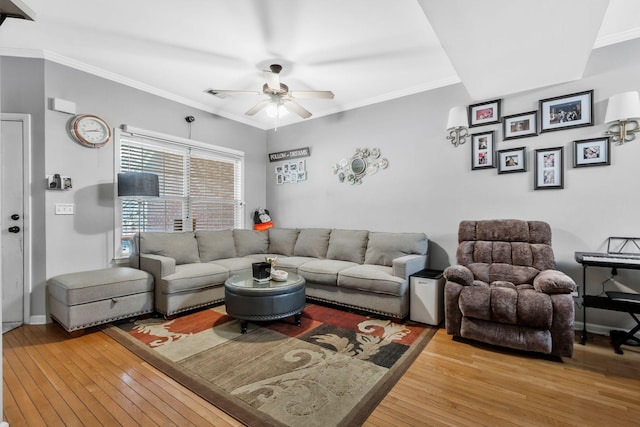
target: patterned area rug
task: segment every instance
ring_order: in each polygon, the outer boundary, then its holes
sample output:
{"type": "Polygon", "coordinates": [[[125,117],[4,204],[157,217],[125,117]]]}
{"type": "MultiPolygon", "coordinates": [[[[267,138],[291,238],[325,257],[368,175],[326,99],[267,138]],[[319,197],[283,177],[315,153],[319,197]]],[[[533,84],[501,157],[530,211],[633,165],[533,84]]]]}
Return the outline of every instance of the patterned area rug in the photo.
{"type": "Polygon", "coordinates": [[[151,318],[108,325],[104,331],[149,363],[248,426],[350,426],[362,424],[377,405],[402,375],[435,333],[436,328],[411,322],[399,323],[309,303],[303,311],[301,327],[295,326],[292,318],[271,322],[250,323],[247,334],[240,334],[240,322],[226,315],[223,306],[200,311],[170,320],[151,318]]]}

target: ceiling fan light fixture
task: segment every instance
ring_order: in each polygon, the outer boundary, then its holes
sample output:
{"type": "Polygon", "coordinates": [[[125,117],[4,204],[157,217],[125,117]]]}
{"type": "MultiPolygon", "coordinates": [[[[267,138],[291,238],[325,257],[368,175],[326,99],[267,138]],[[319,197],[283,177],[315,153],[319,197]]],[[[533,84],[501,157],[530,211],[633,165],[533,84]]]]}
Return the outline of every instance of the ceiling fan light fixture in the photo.
{"type": "Polygon", "coordinates": [[[271,104],[267,106],[265,111],[268,117],[273,118],[282,117],[288,114],[289,112],[284,106],[283,104],[279,103],[271,103],[271,104]]]}

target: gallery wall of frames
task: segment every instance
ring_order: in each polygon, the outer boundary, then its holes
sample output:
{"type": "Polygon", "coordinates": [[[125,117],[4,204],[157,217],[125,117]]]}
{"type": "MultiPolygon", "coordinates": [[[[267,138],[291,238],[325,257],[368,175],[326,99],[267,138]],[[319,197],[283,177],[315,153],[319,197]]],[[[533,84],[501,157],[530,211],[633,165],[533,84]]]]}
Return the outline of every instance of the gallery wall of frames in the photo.
{"type": "MultiPolygon", "coordinates": [[[[540,133],[565,130],[594,125],[593,89],[539,100],[538,110],[503,115],[502,99],[498,99],[474,104],[468,106],[469,128],[495,126],[499,129],[480,130],[471,134],[472,170],[496,169],[498,174],[520,173],[527,172],[527,145],[515,144],[497,149],[500,130],[502,141],[525,143],[525,138],[537,137],[540,133]]],[[[565,146],[535,149],[533,158],[534,182],[533,186],[535,190],[564,188],[565,146]]],[[[577,140],[571,142],[573,168],[610,165],[610,136],[577,140]]]]}

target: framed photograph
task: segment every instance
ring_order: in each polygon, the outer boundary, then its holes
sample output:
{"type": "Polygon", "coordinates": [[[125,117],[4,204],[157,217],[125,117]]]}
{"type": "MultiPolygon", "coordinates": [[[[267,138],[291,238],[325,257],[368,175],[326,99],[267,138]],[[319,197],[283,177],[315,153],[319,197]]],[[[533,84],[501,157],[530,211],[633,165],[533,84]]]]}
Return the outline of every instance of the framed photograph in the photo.
{"type": "Polygon", "coordinates": [[[579,167],[598,166],[610,165],[610,137],[600,137],[602,138],[597,138],[574,141],[574,158],[573,167],[575,168],[579,167]]]}
{"type": "Polygon", "coordinates": [[[529,137],[538,135],[538,128],[537,111],[532,111],[530,112],[507,116],[503,117],[503,140],[508,140],[529,137]]]}
{"type": "Polygon", "coordinates": [[[539,149],[535,150],[535,183],[534,188],[535,190],[544,189],[563,189],[563,147],[556,147],[554,148],[539,149]]]}
{"type": "Polygon", "coordinates": [[[587,126],[591,126],[594,124],[593,115],[593,90],[557,97],[545,99],[539,101],[539,108],[541,119],[541,132],[545,132],[587,126]]]}
{"type": "Polygon", "coordinates": [[[483,126],[484,125],[499,123],[500,121],[500,111],[501,99],[471,105],[468,107],[469,123],[469,127],[483,126]]]}
{"type": "Polygon", "coordinates": [[[472,170],[491,168],[495,168],[494,155],[494,147],[495,131],[491,131],[472,135],[471,134],[472,148],[472,170]]]}
{"type": "Polygon", "coordinates": [[[498,173],[500,174],[516,172],[526,172],[526,147],[519,147],[517,148],[501,150],[497,152],[498,162],[498,173]]]}

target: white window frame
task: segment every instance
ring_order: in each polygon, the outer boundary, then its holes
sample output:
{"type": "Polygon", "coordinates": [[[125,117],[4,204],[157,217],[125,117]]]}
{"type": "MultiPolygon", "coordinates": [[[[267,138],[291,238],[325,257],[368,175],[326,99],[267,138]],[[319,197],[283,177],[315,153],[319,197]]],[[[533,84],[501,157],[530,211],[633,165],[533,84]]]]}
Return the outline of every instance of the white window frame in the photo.
{"type": "Polygon", "coordinates": [[[127,125],[122,125],[114,130],[114,184],[114,199],[115,203],[114,216],[114,249],[115,259],[122,259],[128,256],[121,252],[122,240],[122,203],[117,194],[117,174],[121,171],[120,167],[121,159],[121,143],[122,139],[129,140],[151,141],[159,146],[188,148],[214,156],[239,161],[241,182],[240,189],[240,207],[238,228],[244,228],[245,206],[244,198],[245,192],[245,153],[241,151],[162,133],[138,128],[127,125]]]}

